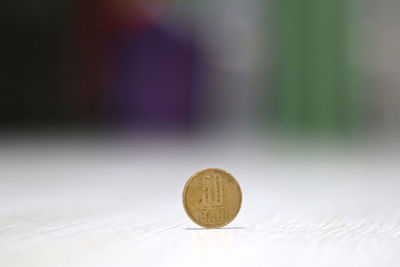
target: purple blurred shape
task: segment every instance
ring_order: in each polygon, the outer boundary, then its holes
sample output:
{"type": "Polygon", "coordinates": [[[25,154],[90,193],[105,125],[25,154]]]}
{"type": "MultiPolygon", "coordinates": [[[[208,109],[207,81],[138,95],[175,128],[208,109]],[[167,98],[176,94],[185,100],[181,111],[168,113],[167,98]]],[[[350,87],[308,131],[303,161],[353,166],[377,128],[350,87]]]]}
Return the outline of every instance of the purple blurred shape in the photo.
{"type": "Polygon", "coordinates": [[[128,32],[120,34],[113,41],[112,65],[109,93],[111,108],[113,119],[128,125],[151,127],[186,127],[190,126],[194,116],[194,96],[196,88],[195,80],[198,64],[198,52],[193,41],[188,38],[177,37],[156,24],[151,24],[134,32],[128,32]]]}

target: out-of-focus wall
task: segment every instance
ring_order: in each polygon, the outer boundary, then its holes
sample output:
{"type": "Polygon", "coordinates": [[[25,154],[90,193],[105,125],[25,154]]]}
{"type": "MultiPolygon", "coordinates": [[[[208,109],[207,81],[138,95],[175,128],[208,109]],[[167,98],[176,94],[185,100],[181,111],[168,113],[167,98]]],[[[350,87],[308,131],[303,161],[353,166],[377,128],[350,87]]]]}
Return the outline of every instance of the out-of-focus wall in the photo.
{"type": "MultiPolygon", "coordinates": [[[[238,0],[206,1],[141,1],[135,0],[113,1],[66,1],[31,0],[21,5],[8,0],[0,3],[2,31],[0,73],[1,80],[0,125],[34,126],[65,124],[71,126],[100,124],[110,128],[124,126],[140,129],[209,129],[252,130],[260,127],[270,129],[277,125],[290,124],[295,127],[306,128],[308,133],[346,128],[337,126],[336,119],[362,131],[382,130],[395,132],[399,129],[400,77],[400,59],[396,48],[400,46],[400,38],[398,33],[400,4],[396,0],[370,1],[296,0],[278,1],[238,0]]],[[[291,132],[290,126],[280,130],[291,132]]]]}

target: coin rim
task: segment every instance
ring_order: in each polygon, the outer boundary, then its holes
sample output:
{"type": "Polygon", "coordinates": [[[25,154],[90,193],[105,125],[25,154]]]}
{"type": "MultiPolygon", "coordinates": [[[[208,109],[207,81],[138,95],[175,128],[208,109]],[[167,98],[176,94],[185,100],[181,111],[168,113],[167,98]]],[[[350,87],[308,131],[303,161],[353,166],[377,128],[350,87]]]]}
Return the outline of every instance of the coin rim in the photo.
{"type": "Polygon", "coordinates": [[[242,202],[242,194],[241,187],[239,183],[233,175],[227,171],[219,168],[206,168],[201,170],[200,170],[195,173],[189,178],[185,184],[184,189],[182,194],[183,204],[186,213],[191,220],[198,225],[205,228],[211,229],[215,229],[223,227],[232,222],[236,217],[240,211],[242,202]],[[193,179],[200,173],[205,171],[209,171],[210,170],[214,170],[221,171],[231,176],[238,186],[240,194],[240,197],[239,208],[237,212],[233,217],[232,219],[222,224],[214,226],[209,226],[203,225],[194,219],[189,212],[186,203],[185,197],[188,186],[193,179]]]}

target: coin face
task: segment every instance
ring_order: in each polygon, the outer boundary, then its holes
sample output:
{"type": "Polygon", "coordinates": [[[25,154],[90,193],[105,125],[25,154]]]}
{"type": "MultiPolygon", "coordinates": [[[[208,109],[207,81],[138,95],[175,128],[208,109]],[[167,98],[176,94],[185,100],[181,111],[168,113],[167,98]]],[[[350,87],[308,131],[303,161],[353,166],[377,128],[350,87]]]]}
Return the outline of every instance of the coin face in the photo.
{"type": "Polygon", "coordinates": [[[198,225],[208,228],[219,228],[224,226],[231,222],[236,216],[240,210],[242,199],[242,195],[240,185],[231,174],[221,169],[215,168],[209,168],[200,171],[191,176],[184,187],[183,196],[183,204],[186,212],[191,219],[198,225]]]}

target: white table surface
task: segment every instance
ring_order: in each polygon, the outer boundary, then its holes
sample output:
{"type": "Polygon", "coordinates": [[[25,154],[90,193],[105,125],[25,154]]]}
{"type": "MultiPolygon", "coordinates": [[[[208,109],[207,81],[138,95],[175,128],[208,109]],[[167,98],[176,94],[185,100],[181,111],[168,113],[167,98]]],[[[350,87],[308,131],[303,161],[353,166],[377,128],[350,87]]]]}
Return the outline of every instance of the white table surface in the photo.
{"type": "Polygon", "coordinates": [[[359,144],[352,146],[342,145],[329,145],[322,149],[275,144],[259,138],[131,138],[123,137],[118,140],[111,138],[90,139],[86,138],[33,138],[3,139],[0,151],[0,267],[123,266],[340,266],[400,266],[400,188],[399,155],[393,146],[373,148],[359,144]],[[243,202],[240,213],[232,223],[222,229],[208,230],[198,227],[185,214],[181,201],[183,185],[193,172],[206,167],[220,167],[232,172],[242,186],[243,202]]]}

